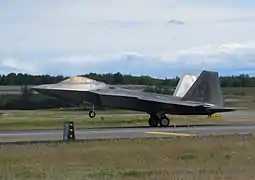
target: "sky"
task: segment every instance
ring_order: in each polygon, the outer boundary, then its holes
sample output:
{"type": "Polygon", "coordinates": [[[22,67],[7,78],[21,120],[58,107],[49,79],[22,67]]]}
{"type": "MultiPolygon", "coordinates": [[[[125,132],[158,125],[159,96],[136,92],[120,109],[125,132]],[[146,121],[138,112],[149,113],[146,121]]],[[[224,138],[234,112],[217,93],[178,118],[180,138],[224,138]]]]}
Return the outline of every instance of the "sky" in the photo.
{"type": "Polygon", "coordinates": [[[163,78],[179,76],[185,73],[198,74],[203,70],[218,71],[220,75],[233,75],[244,74],[255,75],[255,0],[249,0],[116,0],[43,0],[39,1],[29,0],[12,0],[8,1],[0,1],[0,75],[12,72],[20,73],[74,76],[91,72],[100,73],[111,73],[120,72],[124,74],[141,75],[146,75],[163,78]]]}

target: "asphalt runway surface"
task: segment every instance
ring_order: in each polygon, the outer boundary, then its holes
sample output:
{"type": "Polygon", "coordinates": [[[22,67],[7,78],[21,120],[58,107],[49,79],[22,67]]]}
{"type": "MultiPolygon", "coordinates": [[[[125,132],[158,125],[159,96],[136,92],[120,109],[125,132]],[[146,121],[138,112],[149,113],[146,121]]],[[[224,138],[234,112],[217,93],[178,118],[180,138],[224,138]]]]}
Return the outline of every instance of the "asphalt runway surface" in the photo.
{"type": "MultiPolygon", "coordinates": [[[[103,139],[126,138],[141,138],[160,137],[183,136],[195,136],[218,135],[243,134],[251,134],[255,133],[255,123],[253,124],[241,124],[235,125],[231,124],[219,125],[201,125],[193,126],[189,127],[184,125],[176,127],[159,128],[143,127],[117,127],[107,128],[75,129],[75,135],[77,140],[90,139],[103,139]]],[[[7,131],[0,131],[0,142],[22,142],[45,141],[59,141],[63,139],[63,130],[9,130],[7,131]]]]}
{"type": "MultiPolygon", "coordinates": [[[[160,137],[183,136],[196,136],[219,135],[244,134],[255,134],[255,112],[249,111],[236,111],[238,112],[226,113],[223,115],[233,121],[237,121],[238,123],[225,124],[203,125],[186,125],[172,126],[165,128],[158,127],[156,128],[152,128],[147,126],[141,127],[136,126],[124,127],[102,127],[82,129],[75,128],[75,135],[77,140],[100,139],[128,138],[143,138],[160,137]]],[[[25,142],[48,141],[59,141],[63,140],[63,130],[10,130],[0,131],[0,142],[25,142]]],[[[123,116],[131,116],[135,114],[123,114],[123,116]]],[[[113,117],[113,114],[108,115],[113,117]]]]}

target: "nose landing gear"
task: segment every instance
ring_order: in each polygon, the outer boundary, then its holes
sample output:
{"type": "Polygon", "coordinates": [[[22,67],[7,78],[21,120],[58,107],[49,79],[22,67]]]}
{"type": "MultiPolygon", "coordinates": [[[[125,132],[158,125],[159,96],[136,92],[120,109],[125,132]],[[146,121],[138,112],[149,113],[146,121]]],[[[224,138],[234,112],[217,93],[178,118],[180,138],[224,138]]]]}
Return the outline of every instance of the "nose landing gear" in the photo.
{"type": "Polygon", "coordinates": [[[93,105],[91,109],[89,112],[89,116],[90,118],[94,118],[96,116],[95,107],[93,105]]]}

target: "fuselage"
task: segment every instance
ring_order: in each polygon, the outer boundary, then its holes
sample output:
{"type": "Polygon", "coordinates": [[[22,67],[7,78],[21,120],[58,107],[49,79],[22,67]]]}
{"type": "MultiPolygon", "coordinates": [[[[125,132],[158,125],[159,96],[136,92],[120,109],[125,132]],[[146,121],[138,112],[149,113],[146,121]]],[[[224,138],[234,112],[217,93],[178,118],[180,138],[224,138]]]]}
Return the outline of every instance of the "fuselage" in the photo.
{"type": "MultiPolygon", "coordinates": [[[[87,102],[92,104],[96,106],[103,106],[112,108],[133,110],[146,112],[163,111],[168,114],[191,115],[206,115],[210,114],[209,109],[212,105],[198,106],[185,106],[175,105],[174,102],[182,101],[180,97],[168,95],[152,93],[144,92],[137,90],[132,90],[118,87],[118,86],[111,85],[86,78],[84,79],[78,79],[79,81],[70,78],[70,79],[54,84],[49,84],[36,86],[31,88],[38,92],[46,95],[51,96],[67,101],[75,103],[87,102]],[[155,101],[145,101],[140,99],[152,99],[155,101]],[[163,103],[160,101],[169,102],[169,103],[163,103]]],[[[192,104],[197,104],[201,105],[201,102],[188,102],[192,104]]],[[[217,111],[220,111],[219,107],[217,111]]]]}

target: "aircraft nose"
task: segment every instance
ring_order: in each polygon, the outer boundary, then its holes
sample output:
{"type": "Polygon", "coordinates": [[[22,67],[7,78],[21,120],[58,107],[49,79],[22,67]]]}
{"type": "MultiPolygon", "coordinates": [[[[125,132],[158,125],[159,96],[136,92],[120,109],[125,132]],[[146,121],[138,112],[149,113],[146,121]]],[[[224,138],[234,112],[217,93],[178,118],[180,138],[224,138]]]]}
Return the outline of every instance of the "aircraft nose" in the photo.
{"type": "Polygon", "coordinates": [[[39,85],[31,87],[31,89],[37,92],[44,94],[48,94],[50,90],[50,85],[39,85]]]}
{"type": "Polygon", "coordinates": [[[47,86],[45,85],[39,85],[31,87],[32,90],[36,90],[47,89],[47,86]]]}

